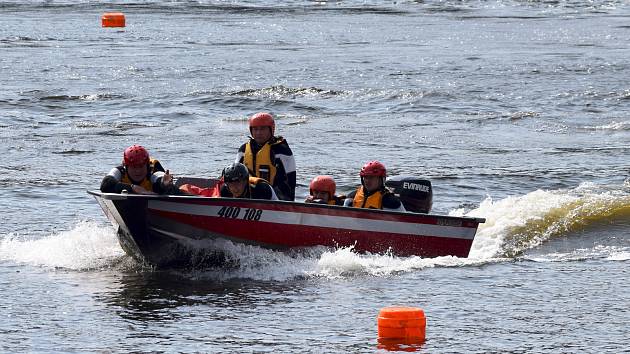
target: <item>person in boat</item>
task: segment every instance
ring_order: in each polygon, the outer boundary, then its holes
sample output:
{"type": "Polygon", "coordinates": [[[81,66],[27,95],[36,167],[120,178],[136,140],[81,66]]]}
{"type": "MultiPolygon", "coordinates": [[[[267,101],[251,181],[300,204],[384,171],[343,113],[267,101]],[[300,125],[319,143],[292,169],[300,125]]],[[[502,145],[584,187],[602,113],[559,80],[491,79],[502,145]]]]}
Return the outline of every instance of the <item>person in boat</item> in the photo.
{"type": "Polygon", "coordinates": [[[399,211],[406,211],[399,198],[392,193],[385,187],[386,175],[386,168],[380,161],[370,161],[365,164],[360,171],[361,183],[357,190],[350,193],[345,200],[344,205],[359,208],[368,208],[399,211]]]}
{"type": "Polygon", "coordinates": [[[242,198],[255,199],[278,200],[274,190],[266,180],[256,177],[251,177],[247,168],[244,164],[235,162],[223,169],[222,177],[224,184],[220,190],[220,197],[242,198]]]}
{"type": "Polygon", "coordinates": [[[124,150],[122,165],[115,167],[103,178],[100,188],[101,192],[108,193],[121,193],[125,189],[128,193],[143,194],[165,194],[170,192],[174,189],[172,176],[168,170],[165,170],[157,159],[151,158],[147,150],[143,147],[139,145],[133,145],[124,150]]]}
{"type": "Polygon", "coordinates": [[[305,203],[317,203],[331,205],[337,205],[342,206],[346,197],[342,195],[335,195],[336,189],[336,184],[333,178],[327,175],[318,175],[310,183],[309,187],[310,191],[310,195],[306,198],[305,203]]]}
{"type": "Polygon", "coordinates": [[[271,114],[264,112],[260,112],[255,114],[249,118],[248,123],[251,136],[248,142],[242,145],[239,149],[237,155],[236,162],[244,164],[248,169],[251,176],[265,179],[274,189],[279,199],[292,201],[295,199],[296,177],[296,168],[293,154],[286,140],[280,136],[275,136],[275,121],[271,114]]]}

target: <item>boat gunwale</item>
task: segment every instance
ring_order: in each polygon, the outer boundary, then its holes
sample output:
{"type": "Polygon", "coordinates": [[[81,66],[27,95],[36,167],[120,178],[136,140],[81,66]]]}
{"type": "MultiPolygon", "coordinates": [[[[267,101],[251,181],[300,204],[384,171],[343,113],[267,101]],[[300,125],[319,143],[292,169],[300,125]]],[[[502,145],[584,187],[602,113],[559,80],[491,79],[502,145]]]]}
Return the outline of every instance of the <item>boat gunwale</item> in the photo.
{"type": "Polygon", "coordinates": [[[442,215],[440,214],[418,213],[375,209],[355,208],[349,208],[344,206],[330,205],[314,203],[307,203],[294,201],[274,200],[252,199],[233,198],[223,197],[219,198],[193,195],[152,195],[130,194],[106,193],[94,190],[87,190],[88,194],[108,200],[143,199],[151,200],[168,201],[176,200],[180,199],[198,201],[206,201],[214,199],[220,199],[227,202],[233,202],[239,204],[245,204],[249,202],[253,202],[262,204],[277,205],[293,205],[301,207],[320,209],[336,209],[343,208],[349,211],[365,213],[372,213],[390,215],[435,217],[456,220],[465,220],[481,224],[485,223],[486,219],[475,217],[442,215]]]}

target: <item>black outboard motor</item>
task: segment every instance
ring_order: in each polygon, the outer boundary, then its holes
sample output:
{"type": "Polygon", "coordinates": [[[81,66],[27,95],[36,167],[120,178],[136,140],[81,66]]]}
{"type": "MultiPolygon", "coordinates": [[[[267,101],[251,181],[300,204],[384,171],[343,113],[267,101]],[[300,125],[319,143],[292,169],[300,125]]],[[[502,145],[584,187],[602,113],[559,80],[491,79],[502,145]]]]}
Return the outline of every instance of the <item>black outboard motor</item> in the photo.
{"type": "Polygon", "coordinates": [[[415,177],[407,176],[396,176],[387,179],[385,184],[387,188],[397,196],[399,197],[403,205],[407,211],[418,213],[429,213],[432,207],[432,190],[431,181],[415,177]]]}

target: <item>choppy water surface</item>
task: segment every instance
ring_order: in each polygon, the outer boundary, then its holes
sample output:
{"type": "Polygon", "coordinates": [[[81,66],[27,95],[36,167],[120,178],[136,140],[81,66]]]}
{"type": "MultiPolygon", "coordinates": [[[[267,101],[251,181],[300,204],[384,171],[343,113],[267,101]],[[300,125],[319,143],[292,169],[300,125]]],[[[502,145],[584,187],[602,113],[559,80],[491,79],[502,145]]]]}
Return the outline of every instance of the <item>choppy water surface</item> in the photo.
{"type": "Polygon", "coordinates": [[[620,352],[627,349],[630,298],[627,290],[630,218],[630,146],[630,48],[630,10],[625,1],[522,1],[284,2],[248,1],[126,2],[0,1],[0,210],[0,294],[1,298],[0,349],[10,352],[371,352],[388,350],[376,344],[376,317],[380,308],[391,305],[421,306],[428,316],[427,342],[407,350],[438,352],[620,352]],[[120,161],[123,148],[136,142],[145,146],[176,175],[217,176],[246,138],[246,116],[265,109],[277,115],[277,132],[287,138],[296,156],[300,196],[306,196],[308,180],[319,173],[335,175],[340,191],[349,192],[358,182],[357,171],[366,160],[379,159],[388,166],[389,175],[409,174],[431,178],[435,189],[434,212],[485,217],[468,260],[449,257],[429,259],[354,254],[351,249],[317,250],[296,256],[232,244],[231,253],[241,261],[237,268],[158,271],[143,269],[125,256],[103,214],[84,190],[97,188],[103,175],[120,161]],[[101,29],[100,14],[115,10],[127,14],[126,29],[101,29]]]}

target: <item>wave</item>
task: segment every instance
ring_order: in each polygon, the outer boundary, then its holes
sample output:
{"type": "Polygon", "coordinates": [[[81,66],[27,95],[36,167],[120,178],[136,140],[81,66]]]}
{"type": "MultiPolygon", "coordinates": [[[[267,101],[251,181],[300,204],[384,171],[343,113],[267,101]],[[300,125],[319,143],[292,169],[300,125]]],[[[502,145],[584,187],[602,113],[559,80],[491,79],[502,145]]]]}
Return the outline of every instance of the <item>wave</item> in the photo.
{"type": "MultiPolygon", "coordinates": [[[[626,186],[618,187],[599,186],[592,183],[584,183],[576,188],[567,190],[537,190],[522,196],[510,197],[494,202],[490,197],[483,201],[478,208],[466,213],[467,216],[486,217],[486,223],[481,225],[472,247],[470,258],[488,259],[497,257],[514,258],[554,237],[565,236],[588,227],[595,227],[604,222],[630,216],[630,194],[626,186]]],[[[453,215],[464,214],[461,210],[453,211],[453,215]]]]}
{"type": "Polygon", "coordinates": [[[56,39],[50,38],[46,38],[42,39],[23,36],[13,36],[15,37],[0,38],[0,47],[28,47],[32,48],[41,47],[47,47],[52,46],[51,42],[56,39]]]}
{"type": "Polygon", "coordinates": [[[130,98],[123,95],[108,93],[91,93],[75,95],[57,94],[53,94],[47,91],[42,90],[20,91],[19,95],[14,97],[10,97],[0,100],[0,107],[6,107],[10,109],[14,108],[25,109],[37,107],[44,105],[49,107],[52,105],[60,105],[66,103],[71,104],[76,102],[81,103],[105,102],[112,101],[122,101],[130,98]]]}
{"type": "Polygon", "coordinates": [[[585,130],[602,131],[626,131],[630,130],[630,121],[621,121],[619,122],[615,121],[611,121],[610,123],[602,125],[590,126],[585,126],[584,128],[585,130]]]}
{"type": "Polygon", "coordinates": [[[357,254],[351,246],[332,250],[324,247],[317,247],[295,252],[283,252],[264,249],[254,246],[235,244],[229,241],[221,241],[222,245],[213,245],[227,254],[227,265],[213,269],[194,269],[190,272],[177,272],[181,275],[197,279],[211,279],[215,281],[225,281],[235,279],[252,279],[264,281],[283,281],[304,278],[317,278],[334,279],[367,276],[382,277],[434,267],[454,267],[478,265],[496,261],[492,260],[468,259],[449,256],[433,258],[409,257],[398,257],[386,254],[357,254]]]}
{"type": "Polygon", "coordinates": [[[544,255],[528,256],[522,257],[526,260],[537,262],[565,262],[580,261],[592,259],[603,259],[611,261],[625,261],[630,260],[630,247],[610,246],[605,246],[599,245],[592,248],[581,248],[568,252],[559,252],[549,253],[544,255]]]}
{"type": "Polygon", "coordinates": [[[627,249],[619,250],[615,249],[607,258],[608,260],[617,261],[626,261],[630,260],[630,249],[625,248],[627,249]]]}
{"type": "Polygon", "coordinates": [[[74,229],[51,235],[40,239],[32,240],[16,235],[5,235],[0,244],[0,261],[10,261],[55,269],[60,268],[72,270],[88,270],[110,268],[121,263],[123,259],[128,258],[118,244],[116,237],[111,228],[99,226],[94,222],[83,221],[78,223],[74,229]]]}
{"type": "Polygon", "coordinates": [[[364,110],[364,101],[379,102],[392,102],[401,106],[407,106],[411,103],[420,104],[423,99],[438,99],[451,102],[458,100],[457,96],[447,91],[433,90],[391,89],[374,89],[344,90],[316,87],[290,87],[282,85],[276,85],[267,87],[253,88],[238,88],[222,91],[194,91],[185,95],[185,104],[223,104],[227,106],[240,106],[253,103],[258,100],[265,101],[266,105],[302,105],[305,110],[319,110],[324,108],[307,106],[303,102],[299,103],[295,99],[309,99],[316,100],[339,99],[343,100],[352,99],[348,104],[353,104],[364,110]]]}
{"type": "Polygon", "coordinates": [[[282,97],[311,96],[318,96],[323,97],[347,95],[350,92],[344,91],[340,91],[317,88],[318,87],[299,87],[293,88],[280,85],[257,89],[251,88],[228,92],[227,94],[231,96],[256,96],[275,97],[273,98],[282,97]]]}

